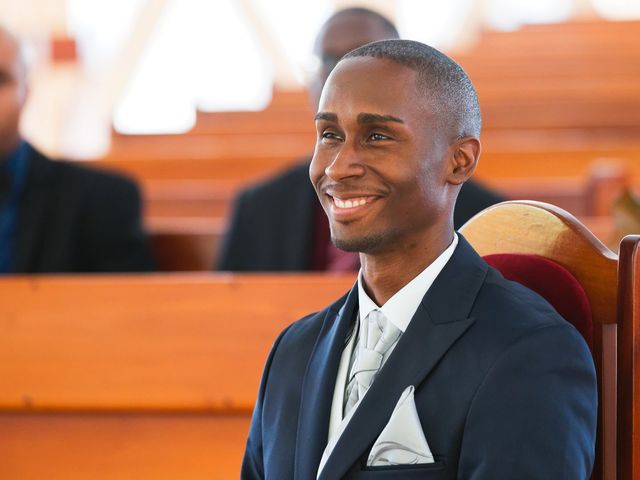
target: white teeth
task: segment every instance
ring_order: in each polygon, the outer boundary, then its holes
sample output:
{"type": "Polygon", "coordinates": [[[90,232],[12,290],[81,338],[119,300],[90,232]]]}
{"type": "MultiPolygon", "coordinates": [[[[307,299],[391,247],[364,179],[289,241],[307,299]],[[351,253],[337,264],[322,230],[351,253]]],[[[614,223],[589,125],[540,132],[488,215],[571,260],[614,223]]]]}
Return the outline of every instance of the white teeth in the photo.
{"type": "Polygon", "coordinates": [[[335,197],[333,197],[335,204],[338,208],[353,208],[364,205],[367,203],[365,198],[345,200],[342,200],[335,197]]]}

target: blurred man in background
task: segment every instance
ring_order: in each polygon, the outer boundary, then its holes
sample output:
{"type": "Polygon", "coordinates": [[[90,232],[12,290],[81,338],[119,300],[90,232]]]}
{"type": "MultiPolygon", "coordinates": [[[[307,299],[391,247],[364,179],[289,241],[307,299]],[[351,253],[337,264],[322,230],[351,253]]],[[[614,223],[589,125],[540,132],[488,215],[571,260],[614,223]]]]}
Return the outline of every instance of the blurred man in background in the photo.
{"type": "Polygon", "coordinates": [[[92,272],[151,271],[154,265],[148,240],[141,223],[141,205],[139,192],[135,184],[124,177],[79,166],[66,162],[50,160],[21,138],[19,131],[19,118],[27,96],[26,68],[21,55],[19,42],[4,28],[0,26],[0,274],[15,273],[92,272]]]}
{"type": "MultiPolygon", "coordinates": [[[[356,271],[360,265],[356,254],[338,249],[330,241],[328,222],[316,197],[309,179],[309,157],[273,178],[244,190],[236,199],[227,234],[223,242],[217,265],[218,270],[246,271],[356,271]]],[[[363,8],[350,8],[337,12],[329,18],[321,28],[315,41],[314,54],[320,62],[309,84],[312,107],[316,110],[322,89],[329,75],[339,60],[348,52],[370,42],[400,38],[397,29],[388,19],[373,11],[363,8]]],[[[454,225],[456,229],[481,210],[504,199],[473,182],[467,182],[461,190],[454,214],[454,225]]]]}

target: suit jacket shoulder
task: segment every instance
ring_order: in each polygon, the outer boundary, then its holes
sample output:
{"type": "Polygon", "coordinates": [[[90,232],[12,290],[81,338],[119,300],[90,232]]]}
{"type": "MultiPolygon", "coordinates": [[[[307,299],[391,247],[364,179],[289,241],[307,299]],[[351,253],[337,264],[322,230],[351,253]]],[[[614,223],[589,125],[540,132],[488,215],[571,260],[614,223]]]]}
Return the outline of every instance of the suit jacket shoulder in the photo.
{"type": "MultiPolygon", "coordinates": [[[[456,362],[463,388],[447,393],[455,404],[469,386],[464,425],[464,434],[460,440],[457,473],[460,478],[588,478],[593,467],[597,412],[597,390],[595,370],[590,351],[580,333],[568,323],[541,297],[518,283],[505,280],[499,272],[489,269],[486,281],[477,298],[472,313],[478,320],[455,348],[473,359],[473,364],[462,370],[464,362],[456,362]]],[[[438,371],[431,381],[444,380],[438,371]]]]}
{"type": "Polygon", "coordinates": [[[27,273],[62,272],[77,272],[148,271],[154,267],[149,242],[142,225],[140,193],[135,183],[123,175],[100,170],[69,162],[51,160],[31,148],[29,171],[19,210],[18,233],[18,243],[19,249],[16,253],[16,270],[27,273]]]}
{"type": "Polygon", "coordinates": [[[218,270],[245,271],[302,271],[307,269],[310,261],[310,248],[313,234],[315,193],[309,179],[308,173],[309,161],[306,160],[287,169],[273,177],[243,190],[237,197],[234,203],[227,233],[223,240],[217,263],[218,270]]]}

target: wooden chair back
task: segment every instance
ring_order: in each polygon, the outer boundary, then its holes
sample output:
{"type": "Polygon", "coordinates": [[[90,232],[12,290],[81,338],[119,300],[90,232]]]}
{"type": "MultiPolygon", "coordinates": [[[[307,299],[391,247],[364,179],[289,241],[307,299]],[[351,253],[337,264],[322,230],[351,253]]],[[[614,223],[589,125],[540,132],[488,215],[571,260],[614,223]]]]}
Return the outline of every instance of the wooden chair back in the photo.
{"type": "Polygon", "coordinates": [[[640,369],[634,368],[640,364],[640,348],[638,348],[638,339],[640,335],[640,235],[628,235],[621,241],[619,253],[620,257],[618,281],[618,343],[617,366],[618,392],[618,417],[617,428],[618,432],[617,465],[618,479],[631,480],[640,477],[640,369]]]}
{"type": "Polygon", "coordinates": [[[544,257],[562,266],[572,274],[585,290],[592,310],[593,332],[593,354],[598,378],[599,400],[599,413],[596,449],[596,462],[592,478],[599,480],[615,480],[616,475],[617,421],[616,346],[617,314],[616,310],[618,257],[606,247],[574,217],[564,210],[549,204],[530,201],[510,201],[488,208],[469,221],[460,231],[480,255],[507,253],[532,254],[544,257]]]}

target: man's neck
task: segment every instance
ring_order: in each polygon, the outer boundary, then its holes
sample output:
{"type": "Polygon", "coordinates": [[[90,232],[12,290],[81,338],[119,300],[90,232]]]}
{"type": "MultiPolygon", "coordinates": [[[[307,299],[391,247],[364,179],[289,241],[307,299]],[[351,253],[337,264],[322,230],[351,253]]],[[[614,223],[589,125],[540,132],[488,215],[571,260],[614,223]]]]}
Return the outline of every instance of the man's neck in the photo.
{"type": "Polygon", "coordinates": [[[388,300],[432,263],[450,245],[454,235],[453,227],[443,233],[416,243],[412,246],[388,252],[372,254],[361,253],[360,258],[365,289],[372,300],[379,306],[384,305],[388,300]]]}

